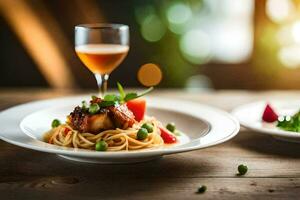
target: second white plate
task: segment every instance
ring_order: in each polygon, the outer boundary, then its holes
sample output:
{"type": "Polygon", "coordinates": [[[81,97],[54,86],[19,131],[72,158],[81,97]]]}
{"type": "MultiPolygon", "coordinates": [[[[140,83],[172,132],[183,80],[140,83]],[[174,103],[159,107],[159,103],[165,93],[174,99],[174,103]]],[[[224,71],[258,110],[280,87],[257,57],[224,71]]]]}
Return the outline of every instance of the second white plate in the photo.
{"type": "Polygon", "coordinates": [[[240,123],[244,127],[258,132],[263,134],[267,134],[272,136],[277,139],[293,142],[300,142],[300,133],[294,132],[285,131],[280,129],[276,127],[276,123],[266,123],[262,121],[262,115],[267,103],[270,104],[277,114],[282,115],[292,115],[297,112],[300,108],[300,101],[295,100],[291,101],[281,101],[269,101],[268,102],[264,101],[255,102],[237,107],[232,112],[233,115],[236,116],[240,123]]]}

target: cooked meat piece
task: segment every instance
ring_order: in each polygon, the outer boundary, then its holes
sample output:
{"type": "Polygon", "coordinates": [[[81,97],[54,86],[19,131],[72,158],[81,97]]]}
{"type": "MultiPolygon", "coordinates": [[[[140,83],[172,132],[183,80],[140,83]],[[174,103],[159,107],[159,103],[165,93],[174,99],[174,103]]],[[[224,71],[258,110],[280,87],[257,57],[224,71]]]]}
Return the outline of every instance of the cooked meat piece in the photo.
{"type": "Polygon", "coordinates": [[[106,109],[106,112],[94,115],[91,115],[88,119],[88,128],[89,132],[94,133],[99,133],[99,131],[107,130],[110,129],[114,129],[114,126],[109,116],[108,115],[109,112],[106,109]]]}
{"type": "MultiPolygon", "coordinates": [[[[110,116],[113,123],[117,128],[127,129],[128,127],[132,127],[132,125],[137,121],[135,121],[133,113],[129,110],[125,104],[122,105],[114,106],[107,107],[107,108],[110,112],[109,111],[109,116],[110,116]]],[[[103,101],[101,98],[96,98],[92,100],[91,103],[99,103],[103,101]]]]}
{"type": "MultiPolygon", "coordinates": [[[[125,104],[122,105],[112,106],[101,108],[99,113],[92,115],[78,106],[73,110],[68,117],[68,124],[73,128],[81,132],[99,133],[101,131],[111,129],[119,128],[126,129],[131,126],[137,121],[135,121],[133,113],[129,110],[125,104]]],[[[101,103],[103,100],[100,98],[95,98],[89,102],[92,103],[101,103]]]]}
{"type": "Polygon", "coordinates": [[[76,130],[83,132],[97,133],[100,131],[114,128],[114,126],[108,114],[110,111],[107,109],[101,109],[99,114],[91,115],[87,113],[83,112],[82,108],[78,106],[73,110],[68,117],[69,125],[76,130]]]}
{"type": "Polygon", "coordinates": [[[76,130],[80,131],[81,132],[87,130],[88,124],[88,115],[85,113],[83,111],[81,107],[77,106],[78,107],[75,107],[74,111],[70,113],[70,114],[67,121],[70,126],[76,130]]]}
{"type": "Polygon", "coordinates": [[[115,126],[122,129],[126,129],[133,126],[132,125],[137,121],[135,121],[133,113],[129,110],[125,104],[122,105],[106,107],[110,111],[109,114],[115,126]]]}

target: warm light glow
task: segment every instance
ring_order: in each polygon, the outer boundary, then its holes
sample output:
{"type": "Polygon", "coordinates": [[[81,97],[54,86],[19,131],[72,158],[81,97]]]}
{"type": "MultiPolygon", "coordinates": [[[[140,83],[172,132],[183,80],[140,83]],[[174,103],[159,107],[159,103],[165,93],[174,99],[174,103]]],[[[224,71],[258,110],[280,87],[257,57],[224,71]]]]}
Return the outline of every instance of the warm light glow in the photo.
{"type": "Polygon", "coordinates": [[[225,12],[227,16],[233,16],[231,17],[241,16],[245,16],[252,15],[252,14],[254,7],[254,1],[252,0],[244,0],[240,1],[234,0],[222,0],[222,4],[221,2],[217,0],[217,1],[215,0],[215,2],[221,3],[220,9],[222,9],[222,12],[225,12]]]}
{"type": "Polygon", "coordinates": [[[138,72],[138,78],[139,82],[145,86],[154,86],[159,84],[162,79],[162,72],[159,67],[158,65],[152,63],[148,63],[141,66],[138,72]]]}
{"type": "Polygon", "coordinates": [[[281,62],[285,67],[292,68],[296,68],[300,67],[300,47],[298,45],[294,45],[292,46],[284,47],[281,49],[280,50],[278,56],[281,62]]]}
{"type": "Polygon", "coordinates": [[[291,15],[294,10],[294,5],[292,1],[290,0],[268,0],[266,6],[266,13],[270,19],[274,21],[275,22],[282,22],[288,19],[291,15]]]}
{"type": "Polygon", "coordinates": [[[289,25],[284,25],[286,26],[281,26],[277,33],[276,37],[280,45],[289,45],[294,44],[295,40],[293,36],[293,34],[291,30],[291,26],[289,25]]]}
{"type": "Polygon", "coordinates": [[[160,40],[164,35],[166,31],[165,25],[162,22],[158,16],[154,15],[148,15],[142,23],[141,28],[141,33],[144,39],[150,42],[155,42],[160,40]]]}
{"type": "Polygon", "coordinates": [[[32,58],[39,68],[39,69],[51,87],[64,88],[73,87],[75,84],[71,73],[68,67],[65,59],[59,50],[61,49],[60,45],[54,37],[47,31],[49,28],[34,12],[31,7],[26,4],[26,1],[0,1],[0,7],[3,15],[11,26],[32,58]]]}
{"type": "Polygon", "coordinates": [[[252,51],[252,47],[253,39],[251,26],[246,23],[240,23],[229,21],[224,21],[223,25],[218,26],[218,28],[213,32],[214,52],[214,59],[227,63],[239,63],[249,58],[252,51]]]}
{"type": "Polygon", "coordinates": [[[184,34],[180,40],[180,49],[183,55],[186,59],[192,63],[196,64],[200,64],[205,63],[209,61],[212,55],[211,43],[209,35],[208,35],[204,32],[202,30],[198,29],[199,30],[191,30],[184,34]]]}
{"type": "Polygon", "coordinates": [[[292,27],[292,34],[295,41],[295,42],[300,43],[300,21],[298,21],[294,23],[292,27]]]}

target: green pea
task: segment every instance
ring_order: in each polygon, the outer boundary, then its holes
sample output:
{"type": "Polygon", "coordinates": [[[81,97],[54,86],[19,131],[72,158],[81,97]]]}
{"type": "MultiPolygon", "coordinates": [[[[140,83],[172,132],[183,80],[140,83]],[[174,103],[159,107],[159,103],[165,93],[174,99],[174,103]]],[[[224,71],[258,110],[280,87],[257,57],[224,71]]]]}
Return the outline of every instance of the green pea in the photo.
{"type": "Polygon", "coordinates": [[[166,128],[170,131],[173,132],[176,130],[175,124],[174,123],[171,123],[167,124],[166,128]]]}
{"type": "Polygon", "coordinates": [[[104,141],[100,140],[102,141],[97,142],[95,146],[95,150],[98,151],[106,151],[108,147],[108,144],[104,141]]]}
{"type": "Polygon", "coordinates": [[[52,125],[52,128],[58,127],[61,123],[58,119],[54,119],[52,122],[51,127],[52,125]]]}
{"type": "Polygon", "coordinates": [[[204,193],[207,189],[208,188],[204,185],[202,185],[198,188],[197,193],[201,194],[199,193],[204,193]]]}
{"type": "Polygon", "coordinates": [[[153,131],[153,125],[149,123],[144,123],[142,126],[142,128],[148,129],[147,130],[148,133],[152,133],[153,131]]]}
{"type": "Polygon", "coordinates": [[[240,175],[245,175],[247,173],[248,169],[249,168],[245,165],[242,164],[238,166],[238,171],[240,175]]]}
{"type": "Polygon", "coordinates": [[[137,139],[139,140],[143,140],[147,138],[148,134],[148,133],[147,129],[143,128],[140,128],[137,133],[137,139]]]}
{"type": "Polygon", "coordinates": [[[100,109],[99,105],[95,103],[94,103],[90,105],[89,109],[89,113],[92,114],[96,114],[100,109]]]}

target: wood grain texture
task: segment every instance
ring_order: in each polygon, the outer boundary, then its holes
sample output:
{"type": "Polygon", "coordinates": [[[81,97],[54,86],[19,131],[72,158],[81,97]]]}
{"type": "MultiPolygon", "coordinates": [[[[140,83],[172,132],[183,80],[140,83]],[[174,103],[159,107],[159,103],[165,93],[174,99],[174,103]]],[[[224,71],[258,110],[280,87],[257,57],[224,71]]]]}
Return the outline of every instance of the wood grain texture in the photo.
{"type": "MultiPolygon", "coordinates": [[[[80,163],[66,160],[56,155],[28,150],[0,141],[0,185],[1,199],[184,199],[293,199],[300,199],[300,145],[278,141],[270,137],[242,129],[239,135],[230,141],[212,148],[174,155],[166,156],[158,160],[138,164],[116,165],[104,165],[80,163]],[[249,170],[245,177],[236,176],[237,166],[242,163],[246,164],[249,170]],[[205,184],[208,188],[204,194],[194,194],[200,184],[205,184]]],[[[300,98],[300,92],[287,92],[283,93],[273,92],[263,93],[223,91],[211,93],[202,93],[198,94],[175,91],[155,92],[153,95],[184,99],[209,104],[228,110],[237,105],[255,100],[267,99],[300,98]]],[[[73,91],[61,91],[35,90],[22,92],[14,91],[0,91],[0,110],[16,104],[28,101],[73,94],[73,91]]]]}

